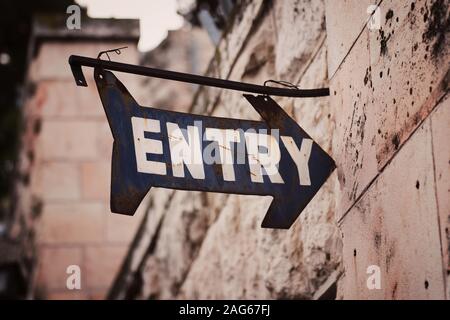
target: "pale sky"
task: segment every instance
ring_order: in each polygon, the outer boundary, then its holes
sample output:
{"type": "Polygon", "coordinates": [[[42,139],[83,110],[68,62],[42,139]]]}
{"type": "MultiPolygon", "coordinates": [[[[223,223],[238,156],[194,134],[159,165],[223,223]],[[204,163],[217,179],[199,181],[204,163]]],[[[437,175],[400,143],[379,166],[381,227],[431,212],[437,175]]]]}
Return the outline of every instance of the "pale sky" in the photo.
{"type": "Polygon", "coordinates": [[[75,0],[80,6],[87,7],[89,16],[95,18],[131,18],[140,19],[140,25],[141,35],[138,47],[140,51],[147,51],[156,47],[167,35],[168,30],[174,30],[180,28],[183,24],[183,18],[177,12],[176,0],[75,0]]]}

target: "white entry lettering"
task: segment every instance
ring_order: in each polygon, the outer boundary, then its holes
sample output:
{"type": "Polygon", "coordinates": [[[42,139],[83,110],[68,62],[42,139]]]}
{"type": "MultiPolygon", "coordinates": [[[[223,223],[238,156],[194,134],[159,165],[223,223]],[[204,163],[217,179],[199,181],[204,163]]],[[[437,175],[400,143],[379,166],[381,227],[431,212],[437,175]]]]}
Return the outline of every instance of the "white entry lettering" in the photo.
{"type": "Polygon", "coordinates": [[[280,148],[275,138],[271,135],[263,134],[252,132],[245,132],[245,136],[248,156],[251,178],[253,182],[263,183],[262,167],[265,171],[272,183],[285,183],[279,173],[277,165],[278,165],[281,158],[280,148]],[[266,148],[267,152],[261,152],[260,147],[266,148]]]}
{"type": "Polygon", "coordinates": [[[146,139],[144,136],[144,132],[160,133],[160,121],[153,119],[147,119],[135,117],[131,117],[132,124],[137,168],[138,172],[162,175],[166,175],[166,165],[165,163],[147,160],[147,153],[154,154],[162,154],[163,152],[162,142],[160,140],[150,139],[146,139]]]}
{"type": "Polygon", "coordinates": [[[281,136],[281,139],[297,167],[298,171],[300,185],[307,186],[311,185],[310,177],[308,164],[311,152],[313,140],[304,138],[302,141],[300,151],[292,137],[288,136],[281,136]]]}
{"type": "Polygon", "coordinates": [[[226,129],[206,128],[205,133],[206,139],[218,142],[218,152],[222,167],[223,177],[224,181],[235,181],[235,174],[233,164],[234,164],[233,155],[231,147],[232,143],[240,142],[240,138],[238,130],[226,129]]]}
{"type": "Polygon", "coordinates": [[[187,129],[188,140],[187,142],[179,126],[176,123],[166,122],[167,128],[171,159],[172,163],[172,169],[174,177],[185,177],[184,167],[184,163],[194,179],[205,179],[200,136],[198,127],[192,126],[188,126],[187,129]]]}
{"type": "MultiPolygon", "coordinates": [[[[199,127],[195,126],[187,126],[187,129],[180,129],[177,123],[166,122],[173,177],[185,177],[185,165],[194,179],[205,179],[204,160],[208,165],[212,164],[207,157],[203,160],[201,137],[199,127]]],[[[272,135],[260,133],[248,130],[244,135],[251,181],[257,183],[264,183],[263,174],[267,175],[272,183],[283,184],[284,181],[279,172],[279,165],[281,158],[281,151],[277,139],[272,135]]],[[[137,167],[137,172],[162,175],[167,175],[167,164],[163,162],[148,160],[148,154],[163,155],[162,141],[145,137],[145,132],[160,133],[161,129],[160,121],[155,119],[148,119],[136,117],[131,118],[137,167]]],[[[229,129],[205,128],[204,136],[206,140],[217,142],[219,147],[217,151],[218,157],[213,163],[220,162],[224,181],[236,181],[234,166],[235,161],[232,150],[233,143],[240,143],[239,130],[229,129]]],[[[307,138],[303,139],[299,149],[292,136],[280,136],[282,141],[298,170],[299,184],[303,186],[311,186],[311,181],[308,163],[311,155],[313,141],[307,138]]],[[[205,148],[205,152],[210,151],[205,148]]]]}

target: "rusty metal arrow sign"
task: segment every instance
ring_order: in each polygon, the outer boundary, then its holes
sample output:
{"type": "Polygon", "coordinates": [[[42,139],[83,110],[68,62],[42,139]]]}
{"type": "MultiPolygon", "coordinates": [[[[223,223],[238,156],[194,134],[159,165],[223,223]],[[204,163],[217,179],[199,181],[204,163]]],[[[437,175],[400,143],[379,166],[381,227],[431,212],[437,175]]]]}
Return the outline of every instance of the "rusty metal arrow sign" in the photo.
{"type": "Polygon", "coordinates": [[[99,93],[114,139],[112,159],[111,198],[111,212],[133,215],[140,203],[151,187],[253,195],[272,196],[273,200],[262,222],[262,227],[288,229],[311,200],[335,168],[334,160],[316,144],[302,128],[273,100],[268,95],[243,95],[261,116],[264,121],[254,121],[204,116],[170,111],[140,106],[114,74],[97,65],[94,71],[94,77],[99,93]]]}

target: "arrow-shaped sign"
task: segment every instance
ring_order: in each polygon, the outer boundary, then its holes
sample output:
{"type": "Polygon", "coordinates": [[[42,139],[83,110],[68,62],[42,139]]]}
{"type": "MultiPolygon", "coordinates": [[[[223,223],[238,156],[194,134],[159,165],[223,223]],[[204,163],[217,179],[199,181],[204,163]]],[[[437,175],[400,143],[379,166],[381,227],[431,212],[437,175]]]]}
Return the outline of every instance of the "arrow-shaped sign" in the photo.
{"type": "Polygon", "coordinates": [[[152,186],[175,189],[271,196],[273,200],[262,223],[262,227],[271,228],[289,228],[335,168],[334,160],[320,148],[276,102],[267,96],[243,95],[261,116],[265,122],[203,116],[163,110],[140,106],[112,72],[96,67],[94,73],[96,83],[114,138],[112,161],[111,200],[111,212],[133,215],[142,200],[152,186]]]}

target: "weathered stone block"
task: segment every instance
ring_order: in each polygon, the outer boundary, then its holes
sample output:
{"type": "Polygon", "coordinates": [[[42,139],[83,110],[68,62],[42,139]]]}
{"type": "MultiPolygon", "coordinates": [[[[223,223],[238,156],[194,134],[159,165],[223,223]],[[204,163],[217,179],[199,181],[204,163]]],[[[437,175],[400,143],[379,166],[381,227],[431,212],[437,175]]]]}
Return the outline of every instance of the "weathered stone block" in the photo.
{"type": "Polygon", "coordinates": [[[317,47],[321,45],[321,38],[325,39],[325,8],[323,0],[317,1],[305,1],[284,0],[275,2],[274,14],[276,23],[275,28],[277,35],[275,50],[275,65],[276,73],[281,78],[295,81],[299,79],[301,74],[306,70],[308,63],[317,47]]]}
{"type": "Polygon", "coordinates": [[[106,212],[105,208],[99,203],[50,203],[46,202],[44,206],[40,222],[38,236],[38,242],[42,244],[75,244],[98,243],[105,240],[105,228],[104,224],[106,212]]]}
{"type": "Polygon", "coordinates": [[[89,160],[97,157],[97,147],[96,143],[97,135],[97,127],[98,123],[95,121],[80,121],[82,120],[66,121],[48,120],[43,122],[42,127],[42,132],[40,137],[41,141],[41,148],[42,158],[45,160],[68,159],[72,160],[89,160]]]}
{"type": "Polygon", "coordinates": [[[232,69],[233,65],[249,34],[252,29],[253,24],[260,14],[262,9],[264,6],[264,1],[260,0],[252,1],[245,4],[245,8],[237,13],[237,16],[233,18],[236,22],[231,25],[231,28],[224,37],[225,37],[220,43],[218,47],[218,51],[220,54],[219,61],[220,65],[219,72],[219,77],[223,78],[227,78],[232,69]]]}
{"type": "Polygon", "coordinates": [[[326,14],[327,43],[328,45],[328,66],[329,78],[332,79],[338,68],[354,44],[359,35],[364,29],[370,17],[367,10],[370,5],[378,5],[380,0],[325,0],[326,14]]]}
{"type": "Polygon", "coordinates": [[[76,164],[65,162],[44,162],[35,172],[32,177],[32,181],[31,190],[33,194],[45,200],[75,200],[80,198],[81,193],[78,167],[76,164]]]}
{"type": "Polygon", "coordinates": [[[158,277],[161,289],[158,295],[159,298],[169,298],[175,296],[191,264],[197,253],[207,229],[207,216],[212,215],[215,210],[207,210],[204,206],[204,197],[201,192],[181,191],[175,191],[170,201],[164,208],[164,221],[159,232],[157,241],[152,260],[156,261],[158,268],[151,269],[158,274],[148,272],[143,276],[147,279],[158,277]]]}
{"type": "Polygon", "coordinates": [[[337,171],[342,195],[338,197],[337,221],[341,218],[377,173],[376,153],[374,138],[377,134],[375,107],[370,104],[371,92],[364,90],[365,70],[369,64],[368,47],[368,31],[364,31],[356,42],[344,63],[330,83],[330,91],[331,108],[334,112],[336,124],[333,136],[333,153],[337,166],[337,171]]]}
{"type": "Polygon", "coordinates": [[[432,48],[437,40],[424,40],[429,29],[431,17],[428,21],[422,17],[427,12],[433,12],[432,7],[439,1],[428,4],[416,2],[416,8],[397,1],[383,1],[380,7],[383,13],[381,29],[363,31],[331,81],[331,104],[343,111],[337,114],[336,123],[336,132],[334,143],[342,194],[338,218],[343,215],[369,184],[420,124],[428,115],[446,91],[448,80],[448,68],[442,68],[443,63],[449,59],[449,47],[444,47],[433,57],[432,48]]]}
{"type": "Polygon", "coordinates": [[[445,295],[439,234],[438,215],[435,199],[435,182],[432,168],[433,164],[430,121],[426,121],[408,141],[362,197],[344,218],[342,224],[344,249],[343,259],[345,271],[344,286],[344,298],[349,299],[443,299],[445,295]],[[380,266],[381,289],[369,290],[367,284],[370,274],[367,273],[367,268],[372,265],[380,266]]]}
{"type": "Polygon", "coordinates": [[[80,93],[76,85],[70,81],[41,81],[38,85],[40,90],[44,90],[46,98],[41,113],[43,119],[53,117],[75,117],[79,111],[80,106],[76,103],[76,98],[80,93]]]}
{"type": "Polygon", "coordinates": [[[387,13],[382,17],[382,28],[378,31],[369,32],[370,40],[370,67],[366,69],[369,80],[362,89],[372,91],[371,108],[376,109],[377,126],[380,133],[375,136],[375,143],[377,151],[377,160],[379,169],[386,164],[399,147],[428,115],[448,89],[449,74],[448,64],[450,57],[450,46],[446,46],[445,37],[446,20],[450,9],[439,0],[429,1],[409,1],[405,2],[389,0],[381,3],[380,7],[382,11],[387,13]],[[439,38],[444,35],[444,40],[439,38]]]}

